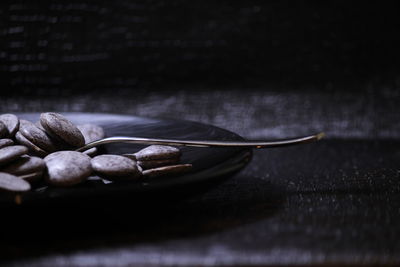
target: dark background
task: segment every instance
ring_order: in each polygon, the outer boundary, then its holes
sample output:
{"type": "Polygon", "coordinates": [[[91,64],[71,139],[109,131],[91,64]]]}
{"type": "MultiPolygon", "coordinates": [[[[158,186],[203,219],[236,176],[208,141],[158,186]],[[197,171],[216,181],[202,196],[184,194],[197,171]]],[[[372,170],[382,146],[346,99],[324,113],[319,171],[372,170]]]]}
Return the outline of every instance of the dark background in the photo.
{"type": "Polygon", "coordinates": [[[270,138],[282,135],[293,135],[323,129],[333,136],[343,135],[357,137],[363,136],[391,138],[398,129],[396,120],[400,81],[399,70],[400,43],[398,9],[395,1],[372,1],[367,3],[355,1],[252,1],[114,1],[110,2],[92,1],[5,1],[0,6],[0,83],[1,90],[0,107],[3,111],[41,111],[46,110],[126,113],[147,116],[184,118],[218,125],[252,138],[270,138]]]}
{"type": "Polygon", "coordinates": [[[373,1],[366,3],[354,1],[250,1],[114,1],[110,2],[92,1],[41,1],[34,3],[27,1],[11,1],[1,7],[1,85],[10,89],[29,93],[45,90],[49,92],[68,90],[83,92],[94,90],[135,89],[145,87],[206,86],[264,85],[271,83],[296,86],[315,85],[318,89],[338,87],[344,83],[353,85],[373,79],[392,79],[397,76],[400,43],[398,35],[399,21],[395,2],[385,1],[373,1]]]}
{"type": "Polygon", "coordinates": [[[60,237],[49,235],[29,235],[29,242],[22,236],[10,236],[2,245],[5,257],[19,266],[18,258],[28,265],[114,264],[167,265],[259,265],[294,264],[339,265],[343,264],[368,265],[376,264],[393,265],[400,263],[399,167],[400,129],[400,43],[398,5],[394,1],[164,1],[3,1],[0,5],[0,112],[67,111],[106,112],[193,120],[216,125],[236,132],[248,138],[270,139],[301,135],[323,130],[328,134],[324,142],[307,146],[268,151],[257,151],[251,164],[242,172],[209,191],[149,212],[146,205],[135,220],[130,220],[131,214],[111,206],[95,209],[82,219],[86,225],[95,225],[106,217],[110,227],[97,226],[83,231],[77,224],[60,237]]]}

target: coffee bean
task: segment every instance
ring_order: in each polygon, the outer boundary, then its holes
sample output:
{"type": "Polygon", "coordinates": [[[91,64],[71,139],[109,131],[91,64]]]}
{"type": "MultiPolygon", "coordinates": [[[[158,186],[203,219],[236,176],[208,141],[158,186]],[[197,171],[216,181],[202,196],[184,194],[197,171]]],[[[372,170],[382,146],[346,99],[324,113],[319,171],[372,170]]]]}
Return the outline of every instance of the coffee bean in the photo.
{"type": "Polygon", "coordinates": [[[126,153],[128,154],[124,154],[122,155],[132,160],[137,161],[136,155],[133,153],[126,153]]]}
{"type": "Polygon", "coordinates": [[[74,150],[74,147],[73,147],[65,142],[57,136],[53,135],[55,134],[50,133],[44,129],[40,122],[41,121],[38,121],[34,123],[37,127],[45,132],[56,145],[58,151],[63,150],[74,150]]]}
{"type": "Polygon", "coordinates": [[[30,183],[34,183],[40,181],[43,177],[43,171],[38,171],[40,172],[35,172],[23,175],[18,176],[18,178],[22,179],[30,183]]]}
{"type": "Polygon", "coordinates": [[[7,137],[8,135],[8,131],[6,125],[2,122],[0,120],[0,138],[7,137]]]}
{"type": "Polygon", "coordinates": [[[68,186],[72,185],[77,184],[84,181],[91,175],[92,171],[91,162],[90,163],[91,158],[83,153],[72,151],[59,151],[49,155],[44,158],[47,168],[47,180],[49,184],[57,186],[68,186]]]}
{"type": "Polygon", "coordinates": [[[38,128],[44,131],[45,131],[45,130],[41,124],[40,121],[38,121],[34,123],[38,128]]]}
{"type": "Polygon", "coordinates": [[[181,164],[179,165],[175,165],[162,167],[151,169],[145,170],[142,172],[145,177],[152,178],[161,176],[172,175],[177,175],[185,173],[191,170],[192,168],[192,164],[181,164]]]}
{"type": "Polygon", "coordinates": [[[12,145],[14,144],[13,140],[9,139],[0,139],[0,148],[1,148],[12,145]]]}
{"type": "Polygon", "coordinates": [[[111,180],[125,180],[134,179],[139,177],[142,175],[138,169],[136,162],[126,157],[118,155],[101,155],[95,157],[91,160],[92,166],[94,171],[103,177],[103,176],[111,180]]]}
{"type": "Polygon", "coordinates": [[[30,184],[24,180],[17,177],[13,175],[6,173],[0,172],[0,189],[1,189],[14,192],[22,192],[29,191],[31,188],[30,184]]]}
{"type": "Polygon", "coordinates": [[[6,172],[18,176],[36,172],[42,172],[45,167],[45,163],[43,159],[36,157],[25,156],[21,156],[20,158],[14,161],[5,167],[1,169],[1,172],[6,172]]]}
{"type": "Polygon", "coordinates": [[[137,164],[143,168],[144,169],[149,169],[154,168],[171,165],[175,165],[175,164],[179,163],[179,158],[171,158],[173,159],[157,160],[153,160],[137,161],[137,164]]]}
{"type": "Polygon", "coordinates": [[[13,114],[4,114],[0,115],[0,121],[7,127],[8,135],[8,136],[13,137],[18,130],[19,128],[19,120],[17,116],[13,114]]]}
{"type": "Polygon", "coordinates": [[[43,150],[47,152],[53,152],[57,150],[57,146],[56,144],[46,133],[31,122],[24,120],[20,120],[20,127],[19,132],[27,139],[32,143],[43,150]]]}
{"type": "Polygon", "coordinates": [[[60,114],[49,112],[51,113],[41,113],[40,120],[41,124],[46,131],[52,136],[56,136],[62,140],[66,143],[74,147],[82,147],[85,143],[84,137],[80,131],[75,125],[60,114]]]}
{"type": "Polygon", "coordinates": [[[16,145],[12,146],[8,146],[0,149],[0,166],[3,166],[17,159],[28,152],[28,148],[24,146],[19,145],[16,145]]]}
{"type": "Polygon", "coordinates": [[[40,157],[44,157],[49,154],[49,153],[43,150],[31,142],[27,139],[18,131],[15,136],[16,141],[20,144],[25,146],[29,149],[29,153],[40,157]]]}
{"type": "Polygon", "coordinates": [[[152,145],[143,149],[136,153],[135,152],[136,159],[141,161],[146,160],[156,160],[165,159],[176,158],[180,157],[181,153],[179,149],[175,147],[159,145],[152,145]]]}

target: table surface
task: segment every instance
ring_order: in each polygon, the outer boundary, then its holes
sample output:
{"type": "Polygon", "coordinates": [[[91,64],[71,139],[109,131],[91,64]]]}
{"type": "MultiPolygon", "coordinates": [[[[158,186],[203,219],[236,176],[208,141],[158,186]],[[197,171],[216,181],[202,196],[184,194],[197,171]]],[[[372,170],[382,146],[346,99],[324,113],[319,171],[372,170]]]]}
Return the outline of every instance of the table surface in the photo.
{"type": "MultiPolygon", "coordinates": [[[[13,266],[96,266],[100,265],[187,266],[311,265],[371,265],[375,264],[395,265],[400,263],[400,226],[399,194],[400,190],[400,141],[398,137],[398,123],[393,123],[398,116],[395,89],[363,93],[277,92],[256,90],[206,91],[186,93],[175,91],[166,100],[164,92],[142,94],[141,105],[135,97],[120,98],[130,92],[117,92],[114,96],[104,92],[94,96],[97,100],[108,99],[96,108],[97,112],[123,112],[123,107],[128,107],[127,113],[138,111],[139,115],[165,116],[192,119],[215,124],[254,138],[271,138],[291,136],[314,130],[327,130],[327,138],[319,142],[300,146],[256,151],[250,164],[238,174],[216,182],[171,193],[150,196],[146,199],[127,198],[86,203],[78,206],[9,209],[4,211],[2,223],[0,248],[2,263],[13,266]],[[207,96],[218,96],[212,102],[207,96]],[[220,101],[225,103],[221,109],[220,101]]],[[[4,98],[0,100],[3,110],[36,111],[44,110],[71,111],[92,111],[92,99],[84,95],[66,97],[62,99],[39,97],[33,98],[4,98]],[[74,107],[78,98],[80,104],[74,107]]]]}

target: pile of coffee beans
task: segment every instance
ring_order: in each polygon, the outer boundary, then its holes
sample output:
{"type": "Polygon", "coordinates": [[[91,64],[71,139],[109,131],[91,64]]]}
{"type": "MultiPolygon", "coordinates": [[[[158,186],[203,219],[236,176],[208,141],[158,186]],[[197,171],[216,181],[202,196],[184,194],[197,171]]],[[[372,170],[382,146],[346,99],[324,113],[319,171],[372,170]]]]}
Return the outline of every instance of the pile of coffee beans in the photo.
{"type": "Polygon", "coordinates": [[[0,189],[5,191],[20,192],[28,191],[37,185],[64,186],[71,186],[84,182],[90,177],[98,177],[106,182],[113,181],[128,181],[132,180],[139,181],[143,179],[160,176],[181,174],[191,170],[192,164],[180,164],[181,151],[177,148],[169,146],[153,145],[131,154],[117,155],[107,154],[99,155],[96,147],[80,152],[73,151],[89,143],[104,138],[105,134],[103,129],[99,126],[91,124],[75,125],[60,114],[50,112],[41,114],[40,121],[34,123],[26,120],[20,119],[14,114],[6,114],[0,115],[0,189]]]}

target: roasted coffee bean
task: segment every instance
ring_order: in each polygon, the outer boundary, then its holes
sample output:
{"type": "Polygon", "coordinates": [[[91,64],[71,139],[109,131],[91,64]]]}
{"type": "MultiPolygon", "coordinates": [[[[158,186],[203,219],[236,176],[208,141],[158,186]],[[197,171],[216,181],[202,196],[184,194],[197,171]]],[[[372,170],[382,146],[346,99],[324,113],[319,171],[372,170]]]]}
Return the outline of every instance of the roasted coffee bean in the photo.
{"type": "Polygon", "coordinates": [[[49,112],[51,113],[42,113],[40,117],[40,122],[43,127],[51,136],[55,136],[59,138],[66,143],[73,147],[79,147],[84,146],[85,142],[83,135],[80,131],[75,125],[60,114],[49,112]]]}
{"type": "Polygon", "coordinates": [[[25,156],[27,155],[23,156],[9,164],[5,167],[1,169],[1,172],[6,172],[18,176],[36,172],[42,172],[45,167],[45,163],[43,159],[36,157],[25,156]]]}
{"type": "Polygon", "coordinates": [[[29,153],[40,157],[44,157],[49,154],[49,153],[40,148],[31,142],[27,139],[18,131],[15,136],[16,141],[20,144],[25,146],[29,149],[29,153]]]}
{"type": "Polygon", "coordinates": [[[12,145],[14,144],[13,140],[9,139],[0,139],[0,148],[1,148],[12,145]]]}
{"type": "Polygon", "coordinates": [[[53,152],[57,150],[57,145],[43,130],[39,129],[36,125],[31,122],[24,120],[20,120],[20,127],[19,132],[27,139],[32,143],[43,150],[47,152],[53,152]]]}
{"type": "Polygon", "coordinates": [[[22,179],[30,183],[34,183],[40,181],[43,177],[43,171],[38,171],[40,172],[35,172],[23,175],[18,176],[18,178],[22,179]]]}
{"type": "Polygon", "coordinates": [[[98,174],[103,177],[105,177],[110,180],[126,180],[133,179],[137,178],[141,176],[141,174],[135,161],[123,156],[117,155],[101,155],[94,157],[91,161],[93,170],[98,174]]]}
{"type": "Polygon", "coordinates": [[[14,192],[22,192],[29,191],[31,188],[30,184],[24,180],[17,177],[8,173],[0,172],[0,189],[1,189],[14,192]]]}
{"type": "Polygon", "coordinates": [[[38,128],[44,131],[45,131],[45,130],[41,124],[40,121],[38,121],[34,123],[38,128]]]}
{"type": "Polygon", "coordinates": [[[179,175],[187,172],[191,170],[192,168],[192,164],[181,164],[179,165],[174,165],[156,168],[152,169],[145,170],[141,173],[146,177],[153,178],[155,177],[169,175],[179,175]]]}
{"type": "Polygon", "coordinates": [[[143,149],[136,153],[135,154],[136,159],[140,161],[149,160],[159,160],[164,159],[179,158],[181,154],[180,150],[178,148],[169,146],[157,145],[152,145],[143,149]]]}
{"type": "Polygon", "coordinates": [[[8,136],[8,131],[6,125],[4,123],[0,121],[0,138],[3,138],[8,136]]]}
{"type": "Polygon", "coordinates": [[[41,113],[40,122],[34,123],[24,120],[19,120],[14,114],[6,114],[0,115],[0,136],[14,136],[18,143],[25,146],[13,146],[12,139],[0,139],[0,189],[4,189],[17,192],[21,192],[31,189],[25,181],[34,182],[45,177],[48,184],[58,186],[70,186],[84,181],[90,177],[94,171],[101,177],[108,180],[133,180],[143,177],[154,177],[168,175],[179,175],[191,170],[192,164],[178,164],[181,154],[178,148],[169,146],[153,145],[145,148],[136,153],[124,156],[116,155],[102,155],[91,159],[85,154],[92,155],[97,152],[97,148],[89,149],[83,153],[72,151],[63,151],[53,152],[62,149],[73,149],[105,137],[104,130],[99,126],[88,124],[76,126],[62,115],[55,113],[41,113]],[[40,156],[46,156],[43,160],[37,157],[26,156],[29,147],[30,152],[40,156]]]}
{"type": "Polygon", "coordinates": [[[4,114],[0,115],[0,120],[6,127],[8,132],[8,136],[13,137],[18,130],[19,128],[19,120],[17,116],[13,114],[4,114]]]}
{"type": "Polygon", "coordinates": [[[136,161],[138,162],[136,163],[144,169],[149,169],[154,168],[171,165],[175,165],[175,164],[179,163],[179,158],[174,158],[170,159],[158,160],[154,160],[136,161]]]}
{"type": "Polygon", "coordinates": [[[44,158],[47,168],[47,180],[49,184],[57,186],[68,186],[80,183],[84,181],[91,175],[92,171],[91,162],[90,163],[91,158],[83,153],[72,151],[59,151],[49,155],[44,158]]]}
{"type": "Polygon", "coordinates": [[[129,153],[121,155],[124,156],[132,160],[137,161],[136,155],[133,153],[129,153]]]}
{"type": "Polygon", "coordinates": [[[15,145],[13,146],[8,146],[0,149],[0,166],[3,166],[14,161],[20,157],[28,152],[28,148],[24,146],[19,145],[15,145]]]}

